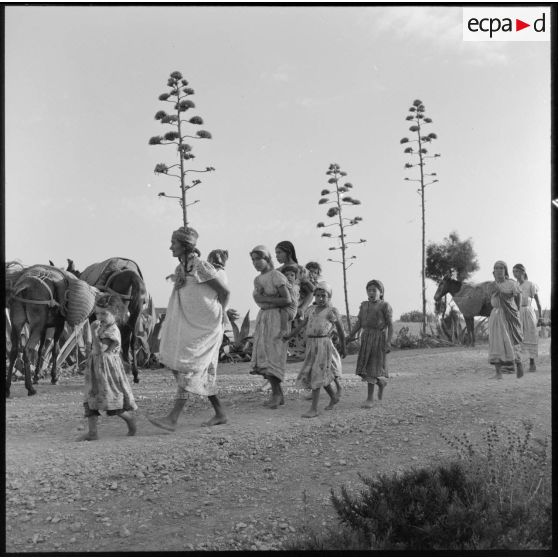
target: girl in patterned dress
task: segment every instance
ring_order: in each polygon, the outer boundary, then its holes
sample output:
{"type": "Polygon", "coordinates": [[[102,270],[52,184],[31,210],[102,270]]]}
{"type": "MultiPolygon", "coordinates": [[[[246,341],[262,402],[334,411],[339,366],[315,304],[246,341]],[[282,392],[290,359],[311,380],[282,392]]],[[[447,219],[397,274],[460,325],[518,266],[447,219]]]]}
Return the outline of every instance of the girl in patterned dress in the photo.
{"type": "Polygon", "coordinates": [[[529,355],[530,363],[529,372],[536,372],[536,365],[535,360],[538,355],[538,341],[539,337],[537,328],[542,319],[542,310],[538,295],[538,287],[528,279],[525,267],[521,264],[516,264],[513,268],[513,274],[518,282],[521,292],[520,315],[523,337],[522,349],[529,355]],[[532,305],[532,299],[536,303],[539,315],[538,320],[532,305]]]}
{"type": "Polygon", "coordinates": [[[309,309],[306,316],[300,325],[288,335],[284,336],[285,341],[296,335],[305,327],[306,345],[304,362],[297,378],[297,385],[306,389],[312,389],[312,401],[310,410],[301,417],[306,418],[317,417],[319,413],[317,407],[322,386],[330,397],[330,403],[324,408],[330,411],[339,400],[336,396],[330,384],[335,380],[336,371],[339,376],[341,372],[341,358],[345,358],[345,336],[338,311],[330,305],[332,291],[330,285],[325,282],[318,282],[314,291],[314,297],[315,303],[309,309]],[[338,353],[331,339],[331,333],[336,327],[341,343],[341,354],[338,353]]]}
{"type": "Polygon", "coordinates": [[[361,344],[357,361],[356,372],[368,386],[367,398],[362,408],[371,408],[373,403],[374,387],[378,383],[378,399],[382,399],[388,376],[387,361],[387,354],[391,349],[391,340],[393,332],[392,315],[392,308],[384,299],[384,286],[380,281],[375,279],[367,282],[366,289],[368,300],[361,303],[357,320],[349,336],[350,341],[361,328],[363,330],[359,340],[361,344]]]}
{"type": "Polygon", "coordinates": [[[177,390],[173,407],[167,415],[162,417],[147,417],[152,424],[168,431],[174,431],[179,417],[190,393],[207,397],[213,408],[215,414],[201,426],[213,426],[227,423],[227,418],[217,394],[216,376],[219,351],[223,336],[223,329],[226,318],[225,311],[229,300],[230,292],[222,277],[210,263],[201,260],[196,249],[198,234],[192,227],[181,227],[172,233],[170,249],[172,253],[179,261],[174,278],[175,284],[169,300],[165,320],[162,327],[159,360],[163,365],[172,371],[177,383],[177,390]]]}
{"type": "Polygon", "coordinates": [[[128,436],[134,436],[136,432],[136,425],[135,418],[129,413],[137,408],[130,385],[125,373],[121,356],[121,337],[116,321],[123,318],[125,311],[123,304],[117,296],[109,295],[103,295],[97,300],[95,309],[96,321],[91,324],[92,340],[92,351],[88,359],[85,374],[85,396],[84,401],[85,415],[88,419],[88,432],[79,438],[78,441],[90,441],[98,439],[97,427],[98,419],[101,410],[106,411],[108,416],[118,416],[124,420],[128,427],[128,436]]]}
{"type": "Polygon", "coordinates": [[[517,378],[521,378],[523,374],[523,368],[521,360],[521,344],[523,340],[519,311],[521,292],[518,284],[509,278],[507,264],[502,261],[498,261],[494,264],[493,273],[495,280],[491,297],[492,308],[488,323],[489,337],[489,362],[495,366],[496,373],[493,379],[502,379],[502,367],[515,364],[517,378]]]}
{"type": "Polygon", "coordinates": [[[287,279],[282,273],[274,269],[270,251],[264,246],[258,245],[250,253],[253,265],[260,274],[255,278],[253,297],[260,309],[256,319],[251,362],[252,368],[250,373],[263,376],[271,385],[271,398],[263,404],[274,410],[284,403],[284,397],[281,385],[285,375],[287,355],[287,345],[281,340],[281,316],[282,308],[288,307],[291,301],[287,285],[287,279]]]}

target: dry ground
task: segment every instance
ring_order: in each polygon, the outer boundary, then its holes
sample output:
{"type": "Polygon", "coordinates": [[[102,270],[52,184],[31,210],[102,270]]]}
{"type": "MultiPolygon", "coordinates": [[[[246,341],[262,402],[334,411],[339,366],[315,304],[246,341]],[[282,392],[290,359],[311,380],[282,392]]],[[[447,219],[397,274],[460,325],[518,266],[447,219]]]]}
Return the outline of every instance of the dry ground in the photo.
{"type": "MultiPolygon", "coordinates": [[[[494,370],[487,364],[487,347],[394,351],[390,356],[390,380],[383,399],[371,410],[360,409],[366,387],[354,376],[355,354],[344,359],[344,395],[334,411],[323,411],[317,419],[302,419],[300,415],[310,405],[293,385],[299,363],[289,364],[286,382],[287,405],[275,411],[262,407],[261,380],[248,374],[249,364],[220,366],[218,380],[230,423],[210,429],[198,426],[212,414],[206,399],[191,397],[175,433],[160,431],[145,419],[144,412],[158,414],[168,410],[176,386],[169,371],[142,371],[140,384],[133,387],[139,407],[137,437],[125,437],[125,425],[120,419],[101,417],[99,442],[74,442],[85,427],[81,404],[82,377],[62,378],[58,386],[40,383],[37,396],[28,397],[21,381],[12,385],[12,398],[6,401],[6,551],[10,553],[183,551],[192,550],[276,550],[302,526],[325,527],[335,520],[329,501],[330,490],[344,484],[359,488],[359,476],[398,471],[455,455],[440,435],[467,433],[476,440],[490,423],[516,425],[523,418],[533,421],[535,437],[551,436],[549,339],[543,339],[540,346],[539,370],[519,380],[507,374],[502,381],[490,380],[494,370]]],[[[325,392],[319,408],[326,406],[325,392]]]]}

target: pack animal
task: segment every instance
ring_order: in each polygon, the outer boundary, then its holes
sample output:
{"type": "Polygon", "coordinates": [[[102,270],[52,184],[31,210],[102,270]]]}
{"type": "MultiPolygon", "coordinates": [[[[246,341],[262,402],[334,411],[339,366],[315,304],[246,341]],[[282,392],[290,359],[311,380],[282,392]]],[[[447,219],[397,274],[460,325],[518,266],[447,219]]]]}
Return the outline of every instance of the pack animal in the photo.
{"type": "Polygon", "coordinates": [[[444,303],[443,297],[450,293],[452,298],[463,315],[471,346],[475,347],[475,335],[474,318],[477,316],[489,317],[492,309],[490,300],[494,282],[490,281],[475,284],[467,283],[447,277],[442,280],[434,296],[436,312],[441,314],[444,303]]]}
{"type": "MultiPolygon", "coordinates": [[[[9,354],[9,365],[6,381],[6,397],[10,396],[12,373],[20,348],[23,354],[25,384],[29,397],[37,392],[31,383],[37,384],[42,361],[47,329],[54,328],[52,351],[51,383],[56,385],[58,378],[57,371],[58,343],[66,321],[65,307],[67,300],[67,292],[70,281],[79,281],[62,270],[52,266],[40,265],[17,269],[6,263],[6,307],[8,308],[11,327],[10,337],[11,347],[9,354]],[[39,343],[33,381],[31,381],[31,368],[30,351],[39,343]],[[29,327],[29,336],[24,346],[21,347],[21,333],[26,323],[29,327]]],[[[92,303],[88,312],[94,307],[92,303]]]]}
{"type": "Polygon", "coordinates": [[[139,382],[136,354],[136,326],[148,296],[140,269],[133,261],[122,258],[111,258],[102,262],[90,265],[81,272],[80,278],[101,291],[120,296],[128,311],[128,317],[125,322],[119,324],[122,342],[123,361],[131,365],[134,383],[139,382]]]}

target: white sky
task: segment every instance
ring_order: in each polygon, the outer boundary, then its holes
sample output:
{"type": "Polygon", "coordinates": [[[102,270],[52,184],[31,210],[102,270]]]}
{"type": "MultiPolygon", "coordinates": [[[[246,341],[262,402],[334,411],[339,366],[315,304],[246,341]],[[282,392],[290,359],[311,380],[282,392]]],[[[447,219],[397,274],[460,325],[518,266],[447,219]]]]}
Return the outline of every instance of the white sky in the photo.
{"type": "MultiPolygon", "coordinates": [[[[166,306],[172,285],[163,280],[177,265],[168,248],[171,232],[181,224],[181,210],[175,200],[157,199],[157,192],[180,193],[175,179],[152,174],[156,162],[176,163],[173,147],[148,146],[148,138],[169,129],[153,119],[155,112],[168,107],[158,100],[171,71],[180,70],[195,90],[193,115],[201,115],[214,140],[193,142],[193,168],[216,167],[216,173],[201,175],[204,183],[192,191],[191,224],[199,231],[202,256],[215,248],[228,248],[232,307],[255,318],[257,309],[250,296],[255,275],[248,253],[257,243],[273,248],[281,239],[294,242],[300,264],[317,259],[333,287],[333,304],[344,312],[341,266],[326,261],[332,254],[315,223],[326,220],[324,207],[317,204],[330,162],[340,163],[362,205],[347,213],[364,217],[360,225],[349,230],[351,238],[369,241],[351,251],[359,257],[348,272],[351,313],[356,314],[370,278],[382,279],[395,316],[421,307],[420,252],[420,199],[403,166],[408,159],[398,141],[410,133],[405,118],[414,98],[422,99],[438,139],[430,149],[442,155],[426,168],[441,180],[427,189],[427,241],[439,242],[455,229],[463,240],[471,236],[481,266],[474,281],[491,280],[494,260],[522,263],[539,287],[543,308],[550,305],[550,42],[463,42],[461,7],[217,7],[122,7],[7,6],[5,16],[6,260],[18,259],[27,265],[52,261],[62,267],[72,257],[78,269],[113,256],[132,258],[140,265],[156,306],[166,306]]],[[[430,281],[427,292],[430,311],[435,287],[430,281]]]]}

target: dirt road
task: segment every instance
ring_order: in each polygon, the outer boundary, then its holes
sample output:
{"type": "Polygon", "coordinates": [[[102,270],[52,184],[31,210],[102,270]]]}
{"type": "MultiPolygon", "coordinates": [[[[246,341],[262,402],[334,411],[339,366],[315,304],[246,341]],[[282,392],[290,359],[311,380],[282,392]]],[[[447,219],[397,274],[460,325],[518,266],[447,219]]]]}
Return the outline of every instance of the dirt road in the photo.
{"type": "MultiPolygon", "coordinates": [[[[324,526],[335,519],[329,501],[330,491],[344,484],[359,487],[359,476],[402,470],[455,454],[439,434],[469,433],[476,440],[490,423],[517,425],[523,417],[533,422],[535,437],[551,436],[549,339],[541,339],[538,371],[519,380],[507,374],[502,381],[490,380],[494,370],[487,364],[487,347],[394,351],[390,356],[390,380],[383,399],[371,410],[360,409],[366,388],[354,374],[356,354],[344,359],[344,395],[334,411],[324,411],[315,419],[300,418],[310,405],[293,385],[300,364],[290,364],[285,384],[287,404],[275,411],[263,407],[262,381],[248,374],[249,365],[220,365],[218,381],[230,422],[210,429],[199,426],[212,415],[207,399],[190,398],[175,433],[162,432],[147,421],[143,413],[159,414],[167,411],[176,387],[169,371],[143,371],[134,390],[139,407],[137,437],[125,437],[126,425],[117,418],[100,418],[99,442],[74,442],[85,427],[81,404],[82,377],[61,379],[58,386],[40,383],[36,397],[28,397],[22,383],[13,384],[12,398],[6,401],[6,551],[11,553],[90,552],[137,552],[223,550],[276,550],[303,525],[324,526]]],[[[327,398],[324,392],[320,407],[324,408],[327,398]]]]}

